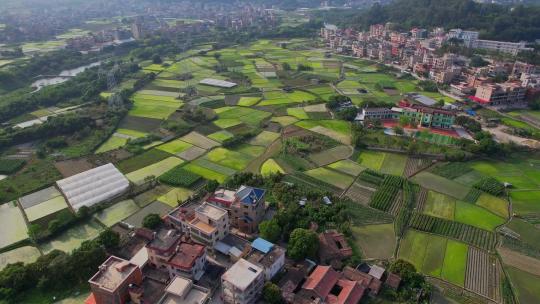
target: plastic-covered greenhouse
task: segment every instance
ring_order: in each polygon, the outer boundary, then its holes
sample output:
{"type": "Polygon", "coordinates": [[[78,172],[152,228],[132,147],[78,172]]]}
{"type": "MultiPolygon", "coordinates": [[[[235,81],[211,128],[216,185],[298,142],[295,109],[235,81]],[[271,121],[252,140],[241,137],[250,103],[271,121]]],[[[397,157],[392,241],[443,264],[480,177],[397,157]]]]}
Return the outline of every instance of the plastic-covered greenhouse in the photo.
{"type": "Polygon", "coordinates": [[[125,192],[129,187],[129,182],[126,178],[114,165],[109,163],[109,164],[92,169],[67,178],[62,180],[57,181],[57,185],[67,199],[69,203],[76,212],[82,207],[85,206],[89,207],[111,199],[125,192]]]}

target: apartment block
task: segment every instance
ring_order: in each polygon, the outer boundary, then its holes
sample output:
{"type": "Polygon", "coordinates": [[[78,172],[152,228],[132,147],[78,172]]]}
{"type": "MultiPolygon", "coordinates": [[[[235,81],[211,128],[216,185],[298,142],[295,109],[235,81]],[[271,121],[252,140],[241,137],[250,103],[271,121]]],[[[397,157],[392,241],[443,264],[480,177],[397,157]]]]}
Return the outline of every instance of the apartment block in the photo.
{"type": "Polygon", "coordinates": [[[525,98],[526,92],[526,88],[522,87],[520,82],[509,82],[508,83],[483,85],[478,87],[475,95],[473,99],[474,100],[480,103],[494,105],[498,105],[515,103],[522,102],[525,98]]]}

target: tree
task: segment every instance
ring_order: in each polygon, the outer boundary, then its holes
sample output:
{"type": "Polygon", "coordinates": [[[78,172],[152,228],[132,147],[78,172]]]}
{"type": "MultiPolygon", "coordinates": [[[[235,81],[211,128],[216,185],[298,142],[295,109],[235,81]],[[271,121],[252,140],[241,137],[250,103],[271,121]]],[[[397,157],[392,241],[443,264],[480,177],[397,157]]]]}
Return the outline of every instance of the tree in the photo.
{"type": "Polygon", "coordinates": [[[152,62],[155,64],[161,64],[163,63],[162,59],[158,54],[154,54],[152,57],[152,62]]]}
{"type": "Polygon", "coordinates": [[[222,56],[221,53],[215,52],[217,53],[213,53],[215,54],[213,55],[216,60],[219,60],[221,57],[222,56]]]}
{"type": "Polygon", "coordinates": [[[282,297],[280,288],[275,284],[271,282],[266,282],[264,286],[262,294],[264,299],[265,303],[274,304],[278,304],[283,303],[283,299],[282,297]]]}
{"type": "Polygon", "coordinates": [[[157,214],[149,214],[143,218],[143,227],[153,230],[159,227],[163,222],[162,218],[157,214]]]}
{"type": "Polygon", "coordinates": [[[481,56],[476,55],[472,57],[469,65],[472,67],[483,67],[488,65],[489,63],[489,62],[484,60],[481,56]]]}
{"type": "Polygon", "coordinates": [[[286,62],[285,61],[282,65],[283,70],[288,71],[292,70],[291,69],[291,67],[289,63],[286,62]]]}
{"type": "Polygon", "coordinates": [[[219,186],[219,182],[218,182],[215,180],[209,180],[205,186],[205,190],[210,193],[213,193],[219,186]]]}
{"type": "Polygon", "coordinates": [[[316,233],[310,230],[301,228],[297,228],[292,231],[289,241],[287,251],[288,255],[295,260],[301,260],[308,257],[314,257],[316,254],[319,246],[319,242],[318,237],[316,233]]]}
{"type": "Polygon", "coordinates": [[[410,125],[411,124],[411,120],[408,116],[402,115],[399,118],[399,124],[401,127],[405,127],[410,125]]]}
{"type": "Polygon", "coordinates": [[[112,229],[107,229],[101,233],[100,234],[98,238],[99,243],[103,245],[106,249],[111,249],[116,248],[119,246],[120,242],[120,237],[118,233],[113,231],[112,229]]]}
{"type": "Polygon", "coordinates": [[[273,219],[272,220],[264,221],[259,224],[259,233],[261,237],[271,242],[278,242],[281,237],[281,232],[282,234],[281,228],[278,223],[277,220],[273,219]]]}
{"type": "Polygon", "coordinates": [[[437,102],[437,106],[439,107],[443,107],[445,104],[445,103],[444,99],[439,99],[437,102]]]}
{"type": "Polygon", "coordinates": [[[357,116],[358,112],[358,108],[354,107],[349,107],[342,110],[337,113],[338,118],[348,121],[354,121],[357,116]]]}

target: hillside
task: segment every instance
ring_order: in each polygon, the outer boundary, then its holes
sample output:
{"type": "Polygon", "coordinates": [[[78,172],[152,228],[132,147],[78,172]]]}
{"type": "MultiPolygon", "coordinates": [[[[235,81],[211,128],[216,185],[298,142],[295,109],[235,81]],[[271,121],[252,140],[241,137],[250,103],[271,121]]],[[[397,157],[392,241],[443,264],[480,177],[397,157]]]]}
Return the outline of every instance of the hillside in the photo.
{"type": "Polygon", "coordinates": [[[372,24],[390,22],[396,23],[399,28],[406,30],[416,26],[429,28],[441,26],[445,28],[460,28],[481,31],[481,39],[487,39],[511,41],[518,41],[522,40],[533,41],[540,38],[540,6],[529,6],[519,5],[515,7],[490,4],[481,4],[468,0],[398,0],[386,6],[376,5],[367,10],[358,11],[345,18],[337,11],[320,13],[327,22],[333,22],[341,26],[349,26],[359,29],[367,29],[372,24]]]}

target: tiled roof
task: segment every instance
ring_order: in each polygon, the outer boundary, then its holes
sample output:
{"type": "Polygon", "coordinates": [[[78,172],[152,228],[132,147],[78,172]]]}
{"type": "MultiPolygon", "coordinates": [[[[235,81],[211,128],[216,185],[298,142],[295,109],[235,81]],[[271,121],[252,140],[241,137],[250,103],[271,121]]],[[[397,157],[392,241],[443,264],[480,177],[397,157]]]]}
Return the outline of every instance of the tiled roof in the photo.
{"type": "Polygon", "coordinates": [[[307,279],[302,288],[308,290],[312,290],[323,299],[326,298],[338,280],[341,275],[338,273],[329,266],[317,266],[313,272],[307,279]]]}

